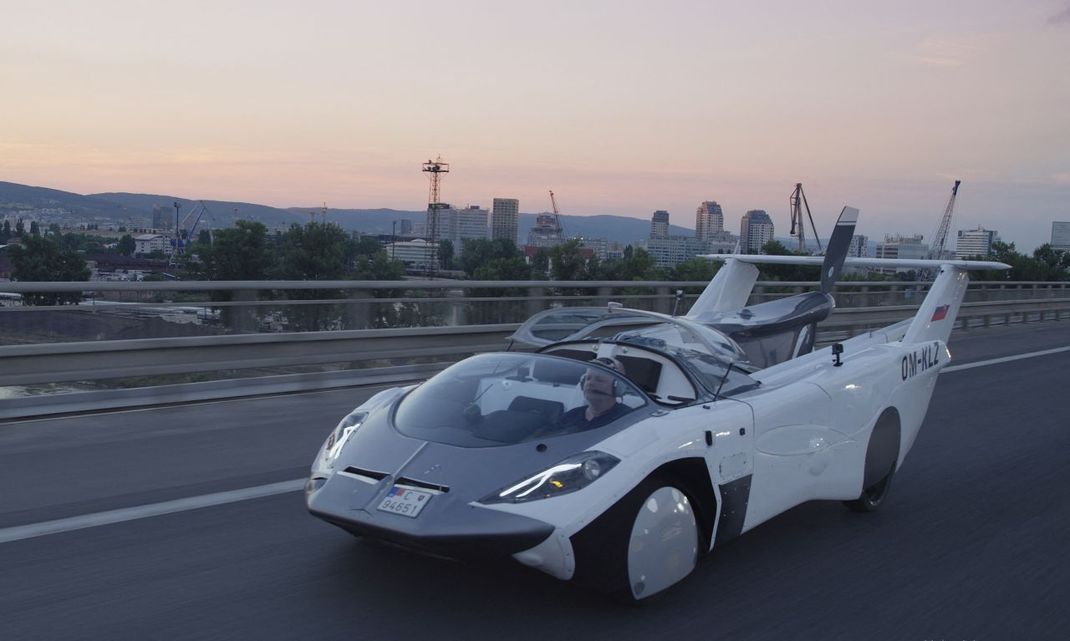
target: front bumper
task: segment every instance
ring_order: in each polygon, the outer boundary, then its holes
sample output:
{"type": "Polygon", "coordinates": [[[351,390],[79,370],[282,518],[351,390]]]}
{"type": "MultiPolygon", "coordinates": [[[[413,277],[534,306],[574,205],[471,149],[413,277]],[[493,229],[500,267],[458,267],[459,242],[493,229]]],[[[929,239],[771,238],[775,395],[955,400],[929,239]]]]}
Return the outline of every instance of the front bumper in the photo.
{"type": "Polygon", "coordinates": [[[306,492],[306,504],[311,514],[354,534],[382,540],[421,553],[463,560],[487,560],[506,559],[517,553],[538,546],[553,533],[554,526],[538,520],[473,505],[469,501],[451,493],[437,494],[415,519],[375,509],[393,483],[389,477],[374,485],[335,474],[318,488],[312,483],[306,492]]]}

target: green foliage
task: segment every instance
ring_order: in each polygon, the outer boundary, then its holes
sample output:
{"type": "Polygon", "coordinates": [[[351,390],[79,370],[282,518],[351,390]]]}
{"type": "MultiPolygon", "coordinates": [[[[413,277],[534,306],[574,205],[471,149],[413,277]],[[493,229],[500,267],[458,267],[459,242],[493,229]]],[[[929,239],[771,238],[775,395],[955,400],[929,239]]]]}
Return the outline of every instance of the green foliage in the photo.
{"type": "MultiPolygon", "coordinates": [[[[84,259],[74,251],[61,249],[58,243],[48,238],[37,235],[30,235],[23,238],[21,245],[10,248],[9,252],[12,262],[12,279],[18,281],[89,281],[90,271],[84,259]]],[[[23,303],[30,305],[51,305],[75,303],[82,299],[80,293],[31,293],[23,293],[23,303]]]]}
{"type": "MultiPolygon", "coordinates": [[[[460,267],[471,278],[478,278],[482,280],[507,280],[511,279],[523,270],[516,261],[523,263],[522,255],[513,242],[507,239],[471,239],[463,242],[461,255],[458,261],[460,267]]],[[[526,275],[516,279],[527,279],[530,275],[530,268],[526,275]]]]}
{"type": "MultiPolygon", "coordinates": [[[[789,281],[811,281],[820,280],[820,266],[784,265],[759,265],[760,280],[789,281]]],[[[779,241],[773,240],[762,245],[762,253],[767,255],[780,256],[787,256],[798,255],[809,256],[809,254],[791,251],[779,241]]]]}
{"type": "Polygon", "coordinates": [[[437,256],[442,269],[450,270],[454,268],[453,266],[455,249],[453,243],[448,239],[444,239],[439,242],[439,246],[437,256]]]}
{"type": "Polygon", "coordinates": [[[5,220],[2,227],[0,227],[0,244],[6,244],[14,235],[12,230],[11,225],[9,220],[5,220]]]}
{"type": "Polygon", "coordinates": [[[670,274],[671,280],[678,281],[711,281],[723,263],[701,258],[692,258],[676,265],[672,270],[670,274]]]}
{"type": "Polygon", "coordinates": [[[334,280],[344,278],[348,268],[347,259],[351,256],[355,257],[350,238],[340,226],[334,223],[313,222],[300,226],[295,223],[281,239],[280,256],[277,273],[281,278],[291,280],[334,280]]]}
{"type": "Polygon", "coordinates": [[[267,250],[266,227],[260,222],[239,220],[234,227],[217,231],[213,242],[209,245],[197,243],[192,250],[199,257],[200,263],[192,268],[196,276],[208,280],[260,280],[266,278],[270,265],[270,256],[267,250]]]}
{"type": "Polygon", "coordinates": [[[117,246],[117,252],[124,256],[130,256],[134,253],[136,246],[134,239],[130,234],[125,234],[119,239],[117,246]]]}
{"type": "Polygon", "coordinates": [[[992,251],[995,260],[1011,265],[1011,270],[984,272],[977,274],[977,280],[1047,281],[1057,281],[1070,280],[1070,252],[1053,249],[1050,244],[1044,244],[1037,248],[1031,257],[1017,252],[1014,243],[997,242],[992,244],[992,251]]]}
{"type": "Polygon", "coordinates": [[[646,251],[640,248],[635,248],[630,245],[625,248],[622,258],[603,261],[597,264],[594,279],[599,280],[659,280],[667,276],[663,270],[657,266],[653,257],[646,251]]]}
{"type": "Polygon", "coordinates": [[[588,260],[584,258],[580,251],[580,241],[573,239],[554,247],[550,250],[551,268],[551,279],[560,281],[577,280],[592,280],[592,274],[588,267],[588,260]]]}

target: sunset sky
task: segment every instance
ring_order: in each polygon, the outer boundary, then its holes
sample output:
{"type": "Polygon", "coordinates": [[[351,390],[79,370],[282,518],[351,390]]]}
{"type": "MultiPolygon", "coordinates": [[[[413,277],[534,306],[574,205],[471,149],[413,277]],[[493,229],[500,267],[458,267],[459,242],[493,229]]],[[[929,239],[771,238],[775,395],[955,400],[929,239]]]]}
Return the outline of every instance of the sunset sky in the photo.
{"type": "Polygon", "coordinates": [[[427,185],[419,163],[439,154],[453,166],[444,184],[444,201],[489,206],[493,197],[519,197],[522,212],[549,210],[548,188],[554,190],[564,213],[646,216],[667,208],[674,224],[692,227],[698,202],[717,199],[733,231],[745,209],[766,208],[784,236],[788,227],[788,195],[802,181],[824,237],[845,202],[862,209],[859,231],[875,239],[887,232],[933,234],[955,178],[963,179],[953,230],[983,224],[1026,250],[1048,240],[1051,220],[1070,220],[1070,3],[1066,0],[972,0],[876,2],[837,0],[754,2],[681,1],[401,2],[332,1],[32,2],[0,0],[0,179],[79,192],[126,191],[257,202],[280,206],[383,207],[416,210],[426,207],[427,185]]]}

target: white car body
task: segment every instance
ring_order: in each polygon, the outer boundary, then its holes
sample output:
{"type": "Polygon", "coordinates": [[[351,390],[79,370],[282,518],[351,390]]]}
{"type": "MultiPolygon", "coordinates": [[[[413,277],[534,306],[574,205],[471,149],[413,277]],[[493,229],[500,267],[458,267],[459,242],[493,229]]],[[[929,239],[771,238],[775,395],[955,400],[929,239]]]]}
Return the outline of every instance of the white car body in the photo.
{"type": "MultiPolygon", "coordinates": [[[[789,358],[761,367],[749,367],[746,376],[756,384],[729,395],[692,388],[685,371],[670,362],[670,355],[636,342],[569,338],[543,346],[543,354],[573,356],[587,349],[592,356],[658,361],[659,381],[648,386],[651,400],[642,419],[587,445],[584,451],[602,453],[620,460],[610,470],[576,491],[520,502],[474,499],[464,504],[470,515],[489,511],[547,525],[547,534],[536,545],[510,553],[515,560],[567,581],[586,563],[586,574],[624,571],[608,587],[639,600],[665,589],[691,572],[699,555],[804,501],[839,500],[862,512],[878,507],[894,474],[912,447],[925,416],[938,374],[952,358],[946,345],[968,282],[968,269],[1005,269],[1003,264],[959,261],[893,261],[902,268],[932,268],[939,272],[915,318],[838,343],[843,350],[799,348],[813,337],[813,324],[796,332],[789,358]],[[628,551],[606,549],[605,559],[581,560],[599,554],[597,540],[619,532],[628,551]]],[[[726,263],[683,319],[612,307],[607,313],[661,323],[645,336],[691,335],[687,348],[733,360],[742,349],[717,343],[723,334],[701,330],[741,315],[758,273],[754,263],[829,264],[827,259],[789,256],[726,256],[726,263]]],[[[360,534],[379,535],[394,522],[418,548],[420,533],[410,518],[380,515],[367,506],[359,517],[376,521],[371,531],[366,523],[349,523],[347,513],[315,495],[340,472],[330,459],[327,443],[313,468],[308,504],[314,514],[360,534]]],[[[408,389],[380,394],[350,416],[361,416],[399,402],[408,389]]],[[[523,381],[514,384],[563,399],[574,387],[523,381]]],[[[494,390],[489,385],[476,397],[484,414],[494,409],[494,390]]],[[[838,236],[849,238],[857,211],[845,208],[838,236]]],[[[353,433],[340,427],[333,448],[340,451],[353,433]]],[[[847,264],[884,264],[889,261],[846,259],[847,264]]],[[[830,280],[843,264],[843,257],[827,275],[830,280]]],[[[457,451],[468,462],[479,453],[457,451]]],[[[401,477],[403,466],[384,483],[401,477]]],[[[423,451],[416,447],[406,465],[423,451]]],[[[438,487],[422,481],[413,487],[438,487]]],[[[734,366],[725,368],[725,380],[734,366]]]]}

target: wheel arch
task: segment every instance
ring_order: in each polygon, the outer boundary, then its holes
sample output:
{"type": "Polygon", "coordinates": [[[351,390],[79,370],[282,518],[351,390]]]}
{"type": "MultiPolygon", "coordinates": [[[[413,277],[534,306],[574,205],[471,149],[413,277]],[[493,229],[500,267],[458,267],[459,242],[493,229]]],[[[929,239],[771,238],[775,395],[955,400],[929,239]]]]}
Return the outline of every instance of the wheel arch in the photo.
{"type": "Polygon", "coordinates": [[[701,457],[687,457],[663,463],[653,470],[607,510],[570,537],[577,559],[575,578],[579,583],[600,589],[621,584],[615,567],[609,562],[615,554],[626,554],[629,535],[622,536],[617,540],[607,540],[602,534],[606,532],[630,532],[634,513],[653,481],[673,483],[686,493],[691,501],[700,535],[700,554],[709,550],[714,532],[719,504],[705,459],[701,457]]]}
{"type": "Polygon", "coordinates": [[[901,419],[898,409],[892,405],[883,410],[877,419],[871,432],[866,451],[862,489],[869,488],[889,474],[895,471],[898,465],[901,446],[901,419]]]}

